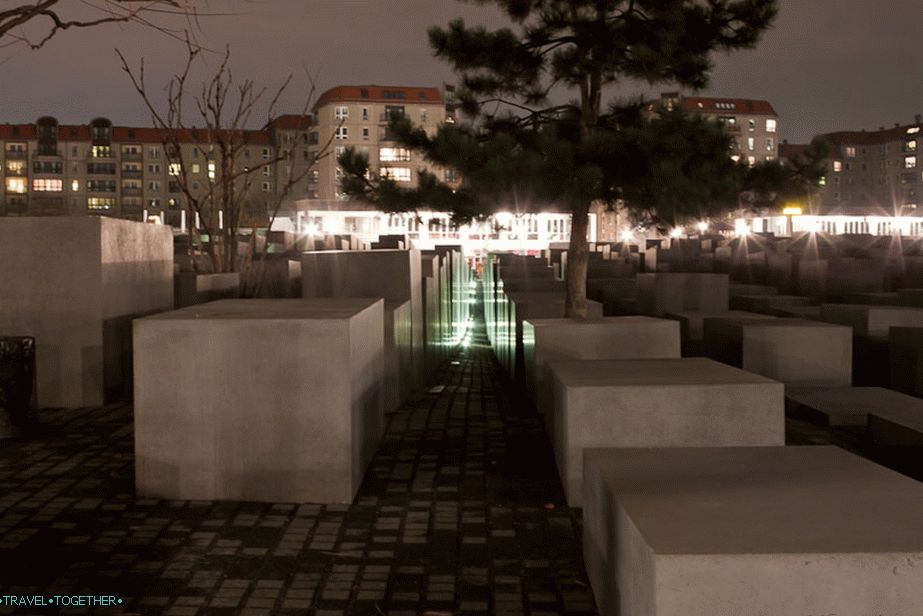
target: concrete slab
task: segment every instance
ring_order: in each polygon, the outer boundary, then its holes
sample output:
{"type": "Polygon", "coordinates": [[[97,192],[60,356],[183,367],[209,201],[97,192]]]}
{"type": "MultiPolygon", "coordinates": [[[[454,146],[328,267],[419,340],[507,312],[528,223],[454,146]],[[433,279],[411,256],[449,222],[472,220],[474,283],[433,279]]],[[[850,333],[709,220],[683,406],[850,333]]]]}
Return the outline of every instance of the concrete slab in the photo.
{"type": "Polygon", "coordinates": [[[411,316],[411,302],[385,302],[383,310],[384,324],[384,410],[393,411],[413,393],[412,331],[411,316]]]}
{"type": "Polygon", "coordinates": [[[135,454],[136,486],[138,495],[172,499],[350,503],[383,432],[384,324],[382,299],[342,299],[284,300],[220,300],[135,321],[135,454]]]}
{"type": "Polygon", "coordinates": [[[229,273],[205,274],[194,272],[180,272],[174,276],[174,303],[175,309],[222,299],[234,299],[239,297],[240,291],[240,273],[229,273]]]}
{"type": "Polygon", "coordinates": [[[923,327],[890,327],[888,350],[890,365],[890,383],[892,388],[919,397],[923,397],[923,327]]]}
{"type": "Polygon", "coordinates": [[[667,359],[555,361],[549,363],[554,392],[552,443],[568,502],[572,506],[580,506],[582,498],[582,457],[584,449],[599,447],[650,447],[784,445],[784,389],[781,383],[703,358],[667,359]]]}
{"type": "Polygon", "coordinates": [[[400,303],[411,301],[412,345],[412,356],[414,368],[414,385],[419,386],[423,382],[424,358],[424,309],[421,256],[419,250],[398,250],[387,249],[372,251],[341,251],[305,252],[302,256],[302,294],[304,298],[347,297],[378,298],[400,303]]]}
{"type": "Polygon", "coordinates": [[[923,308],[896,306],[839,304],[822,304],[821,309],[821,320],[828,322],[850,326],[856,335],[873,341],[888,342],[888,328],[894,326],[910,327],[923,325],[923,308]]]}
{"type": "Polygon", "coordinates": [[[541,414],[550,417],[553,400],[553,392],[547,370],[548,362],[567,359],[577,360],[664,358],[680,358],[680,333],[679,323],[669,320],[638,316],[627,316],[579,320],[575,319],[531,319],[523,322],[523,349],[526,387],[541,414]]]}
{"type": "Polygon", "coordinates": [[[673,313],[688,311],[706,311],[711,312],[728,310],[729,295],[728,290],[728,276],[724,274],[685,273],[638,274],[638,299],[637,308],[641,314],[653,316],[662,316],[668,312],[673,313]]]}
{"type": "Polygon", "coordinates": [[[923,601],[923,485],[836,447],[746,447],[742,448],[678,448],[599,450],[586,452],[583,544],[587,571],[601,615],[667,616],[869,614],[915,615],[923,601]]]}
{"type": "Polygon", "coordinates": [[[36,342],[37,404],[41,407],[102,406],[107,399],[128,398],[131,386],[131,319],[173,308],[173,239],[170,227],[95,216],[55,217],[0,217],[0,332],[6,335],[33,336],[36,342]]]}
{"type": "Polygon", "coordinates": [[[798,319],[766,319],[706,318],[704,322],[705,350],[708,357],[774,379],[794,387],[846,387],[852,385],[852,331],[844,326],[798,319]]]}
{"type": "Polygon", "coordinates": [[[665,318],[674,319],[680,323],[682,339],[685,342],[702,342],[704,339],[704,320],[707,318],[730,318],[753,319],[775,318],[770,316],[752,312],[736,310],[730,311],[707,312],[697,311],[686,311],[664,314],[665,318]]]}
{"type": "Polygon", "coordinates": [[[923,417],[923,400],[885,388],[877,387],[845,387],[839,388],[787,392],[787,407],[794,412],[804,414],[826,425],[837,426],[867,426],[870,415],[887,415],[905,408],[914,409],[923,417]]]}
{"type": "Polygon", "coordinates": [[[919,307],[923,308],[923,289],[914,288],[898,289],[898,303],[904,306],[919,307]]]}

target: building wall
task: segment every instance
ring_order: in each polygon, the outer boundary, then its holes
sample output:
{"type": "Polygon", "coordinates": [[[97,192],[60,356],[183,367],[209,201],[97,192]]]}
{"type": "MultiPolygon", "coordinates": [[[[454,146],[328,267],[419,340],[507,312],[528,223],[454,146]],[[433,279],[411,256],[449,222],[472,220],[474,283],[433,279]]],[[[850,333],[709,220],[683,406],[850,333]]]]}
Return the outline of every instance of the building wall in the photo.
{"type": "MultiPolygon", "coordinates": [[[[335,158],[347,148],[352,147],[368,155],[371,169],[379,173],[387,169],[409,187],[417,185],[420,169],[430,168],[418,153],[399,148],[389,134],[388,109],[403,109],[402,113],[412,121],[415,126],[421,127],[430,135],[434,134],[440,125],[446,121],[446,107],[442,101],[418,101],[413,96],[414,88],[394,88],[395,91],[408,91],[406,98],[387,100],[345,100],[334,98],[322,99],[322,104],[315,109],[311,140],[313,150],[318,153],[329,140],[334,151],[319,161],[312,179],[314,186],[307,196],[313,199],[345,199],[339,185],[341,172],[335,158]]],[[[442,179],[448,179],[444,170],[430,169],[442,179]]]]}

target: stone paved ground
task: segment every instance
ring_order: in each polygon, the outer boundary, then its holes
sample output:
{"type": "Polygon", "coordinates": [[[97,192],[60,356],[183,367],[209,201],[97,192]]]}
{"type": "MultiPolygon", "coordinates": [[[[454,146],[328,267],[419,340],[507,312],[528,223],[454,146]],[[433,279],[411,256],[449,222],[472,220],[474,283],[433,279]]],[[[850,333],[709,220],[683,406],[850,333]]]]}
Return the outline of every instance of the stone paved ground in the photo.
{"type": "MultiPolygon", "coordinates": [[[[33,439],[0,442],[0,594],[109,594],[124,597],[123,608],[109,613],[189,615],[204,614],[388,614],[595,614],[582,563],[579,512],[564,507],[561,487],[540,421],[515,395],[493,358],[479,323],[471,346],[461,350],[434,375],[431,389],[418,394],[390,418],[389,429],[353,506],[167,501],[133,497],[132,423],[129,405],[43,412],[45,433],[33,439]]],[[[886,462],[894,462],[870,451],[859,430],[828,430],[791,418],[786,422],[790,445],[833,443],[886,462]]],[[[50,614],[55,610],[46,608],[19,613],[50,614]]]]}
{"type": "MultiPolygon", "coordinates": [[[[135,498],[133,488],[132,426],[130,406],[48,411],[41,416],[47,432],[36,439],[0,443],[0,594],[109,594],[124,597],[122,612],[177,615],[210,614],[421,614],[426,612],[464,614],[595,614],[582,563],[579,514],[563,505],[563,495],[543,426],[531,410],[511,396],[479,326],[470,347],[461,350],[432,378],[432,388],[420,393],[389,418],[389,429],[353,506],[171,501],[135,498]]],[[[51,607],[24,613],[53,614],[51,607]]]]}

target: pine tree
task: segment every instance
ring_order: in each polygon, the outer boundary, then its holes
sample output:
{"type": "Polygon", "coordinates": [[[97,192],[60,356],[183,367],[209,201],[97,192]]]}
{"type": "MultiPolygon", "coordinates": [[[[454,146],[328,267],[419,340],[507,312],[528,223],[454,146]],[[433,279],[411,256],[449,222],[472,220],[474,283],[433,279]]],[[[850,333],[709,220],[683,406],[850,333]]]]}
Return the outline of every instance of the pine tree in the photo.
{"type": "Polygon", "coordinates": [[[463,186],[454,190],[429,173],[420,173],[419,188],[406,189],[391,180],[370,174],[366,157],[349,150],[338,159],[346,174],[342,190],[392,211],[408,211],[424,206],[452,212],[458,219],[468,219],[512,206],[522,211],[563,206],[572,216],[566,276],[567,286],[566,317],[586,317],[587,235],[590,205],[595,201],[614,202],[621,197],[639,218],[673,222],[695,211],[725,206],[741,175],[728,158],[728,141],[717,126],[667,110],[651,115],[643,113],[642,104],[603,105],[603,95],[628,79],[698,88],[706,86],[712,51],[752,48],[778,12],[775,0],[476,0],[477,4],[498,6],[509,17],[513,26],[492,31],[454,20],[445,28],[430,28],[429,39],[436,56],[448,62],[460,77],[459,107],[471,122],[445,125],[431,138],[402,118],[393,118],[391,127],[400,143],[422,152],[430,163],[458,170],[463,186]],[[568,103],[553,104],[564,92],[576,97],[568,103]]]}

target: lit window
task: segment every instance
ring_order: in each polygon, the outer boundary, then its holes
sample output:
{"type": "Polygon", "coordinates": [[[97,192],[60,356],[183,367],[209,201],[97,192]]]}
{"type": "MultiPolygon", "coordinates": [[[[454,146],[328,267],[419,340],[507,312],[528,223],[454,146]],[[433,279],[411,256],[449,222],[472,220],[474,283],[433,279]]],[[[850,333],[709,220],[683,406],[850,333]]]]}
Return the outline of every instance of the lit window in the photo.
{"type": "Polygon", "coordinates": [[[774,139],[772,138],[767,138],[766,143],[766,150],[770,152],[774,151],[774,139]]]}
{"type": "Polygon", "coordinates": [[[111,146],[102,146],[94,145],[91,149],[91,156],[94,158],[98,158],[111,157],[111,146]]]}
{"type": "Polygon", "coordinates": [[[87,200],[87,205],[88,209],[97,210],[111,210],[115,205],[115,199],[104,197],[89,197],[87,200]]]}
{"type": "Polygon", "coordinates": [[[904,160],[904,164],[905,168],[909,169],[916,168],[917,159],[916,156],[907,156],[904,160]]]}
{"type": "Polygon", "coordinates": [[[14,193],[21,194],[26,192],[26,181],[24,178],[8,177],[6,180],[6,192],[10,193],[14,193]]]}
{"type": "Polygon", "coordinates": [[[920,127],[916,126],[918,127],[911,127],[906,130],[906,134],[916,134],[920,132],[920,127]]]}
{"type": "Polygon", "coordinates": [[[379,160],[382,162],[406,162],[411,160],[411,154],[410,150],[406,148],[382,147],[379,151],[379,160]]]}
{"type": "Polygon", "coordinates": [[[776,133],[777,122],[775,119],[766,119],[766,132],[771,133],[776,133]]]}
{"type": "Polygon", "coordinates": [[[36,178],[38,179],[33,179],[32,186],[33,191],[40,192],[59,192],[63,191],[63,181],[59,179],[36,178]]]}
{"type": "Polygon", "coordinates": [[[754,151],[755,147],[755,138],[751,137],[748,137],[747,142],[748,150],[750,151],[754,151]]]}
{"type": "Polygon", "coordinates": [[[756,164],[756,158],[753,156],[748,156],[748,164],[751,168],[752,167],[756,164]]]}
{"type": "Polygon", "coordinates": [[[736,163],[737,162],[740,160],[740,156],[737,154],[731,155],[731,160],[736,163]]]}
{"type": "Polygon", "coordinates": [[[335,109],[335,118],[339,120],[343,120],[348,118],[348,106],[336,106],[335,109]]]}
{"type": "Polygon", "coordinates": [[[386,168],[382,168],[381,173],[383,177],[389,178],[397,182],[411,182],[411,168],[387,167],[386,168]]]}
{"type": "Polygon", "coordinates": [[[171,176],[177,176],[181,175],[181,165],[178,163],[170,163],[168,167],[168,174],[171,176]]]}
{"type": "Polygon", "coordinates": [[[821,176],[821,177],[818,181],[818,185],[823,186],[827,185],[826,184],[826,178],[825,176],[821,176]]]}
{"type": "Polygon", "coordinates": [[[6,173],[9,175],[26,175],[26,162],[21,160],[6,160],[6,173]]]}
{"type": "Polygon", "coordinates": [[[75,179],[76,180],[73,180],[71,184],[71,188],[72,192],[78,192],[80,187],[79,181],[75,179]]]}
{"type": "Polygon", "coordinates": [[[905,151],[910,152],[917,152],[917,139],[911,139],[906,142],[905,147],[905,151]]]}
{"type": "Polygon", "coordinates": [[[193,163],[191,167],[193,175],[194,174],[198,174],[202,171],[201,170],[200,164],[196,163],[193,163]]]}
{"type": "Polygon", "coordinates": [[[856,155],[856,148],[852,146],[847,146],[845,149],[845,156],[849,158],[854,158],[856,155]]]}
{"type": "Polygon", "coordinates": [[[158,199],[152,199],[148,200],[148,207],[151,208],[159,208],[160,206],[160,200],[158,199]]]}
{"type": "Polygon", "coordinates": [[[335,139],[340,140],[344,140],[348,138],[348,127],[344,126],[336,127],[335,139]]]}
{"type": "Polygon", "coordinates": [[[216,177],[216,163],[213,161],[209,161],[207,166],[208,170],[208,176],[209,180],[214,180],[216,177]]]}
{"type": "Polygon", "coordinates": [[[836,172],[841,172],[842,170],[842,162],[840,161],[833,161],[833,171],[836,172]]]}

